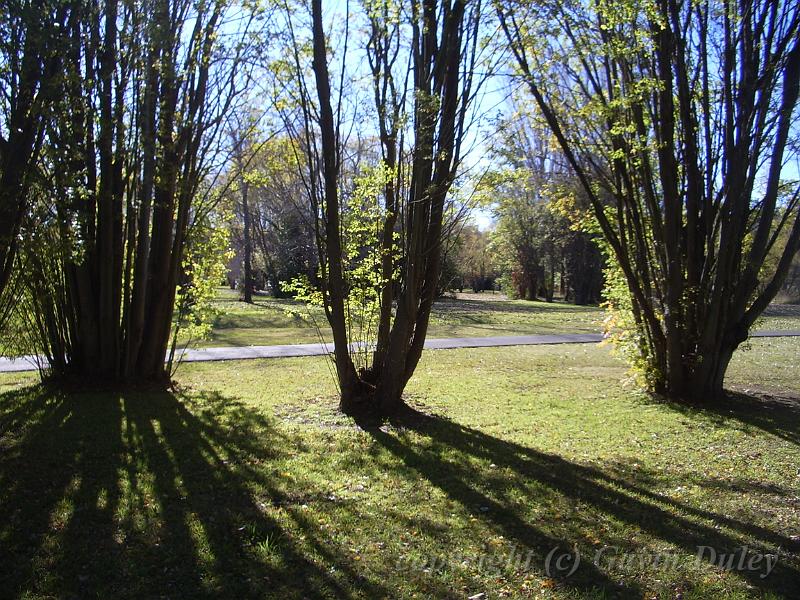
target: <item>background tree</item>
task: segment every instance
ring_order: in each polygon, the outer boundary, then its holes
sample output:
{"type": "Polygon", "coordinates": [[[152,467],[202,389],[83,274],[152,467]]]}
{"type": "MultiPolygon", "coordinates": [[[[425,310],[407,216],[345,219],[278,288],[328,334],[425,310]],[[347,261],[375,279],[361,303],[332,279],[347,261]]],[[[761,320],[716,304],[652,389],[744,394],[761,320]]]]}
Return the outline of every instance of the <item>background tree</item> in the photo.
{"type": "Polygon", "coordinates": [[[507,173],[506,183],[512,184],[501,186],[497,178],[493,180],[499,193],[501,187],[505,188],[503,196],[499,196],[494,208],[496,227],[493,233],[493,251],[502,267],[504,286],[511,296],[533,301],[542,294],[550,278],[545,276],[547,263],[552,268],[558,261],[551,254],[548,258],[546,244],[547,237],[546,228],[551,216],[545,203],[534,194],[525,191],[525,184],[514,179],[513,174],[507,173]]]}
{"type": "Polygon", "coordinates": [[[800,253],[798,253],[793,260],[789,269],[781,292],[783,301],[794,303],[800,303],[800,253]]]}
{"type": "Polygon", "coordinates": [[[252,303],[254,288],[253,263],[253,231],[250,189],[250,180],[248,176],[250,165],[257,150],[253,140],[256,124],[251,116],[242,121],[237,119],[234,127],[229,133],[232,153],[235,183],[230,190],[233,195],[237,196],[235,213],[240,217],[242,273],[240,289],[240,299],[247,303],[252,303]]]}
{"type": "Polygon", "coordinates": [[[630,309],[635,330],[633,350],[651,388],[677,398],[704,400],[722,393],[725,372],[734,350],[747,336],[751,325],[778,292],[800,243],[797,187],[780,207],[780,178],[785,162],[796,155],[796,130],[793,126],[800,79],[800,5],[777,0],[697,3],[664,0],[604,1],[588,6],[579,2],[554,3],[502,2],[496,6],[522,78],[590,199],[601,231],[628,290],[618,307],[630,309]],[[773,275],[762,274],[762,265],[785,228],[789,230],[773,275]]]}
{"type": "MultiPolygon", "coordinates": [[[[602,297],[602,292],[604,285],[604,279],[603,274],[606,262],[598,245],[597,234],[576,226],[572,221],[572,212],[561,215],[571,223],[564,233],[563,246],[563,269],[564,279],[562,289],[565,301],[580,305],[600,304],[602,297]]],[[[585,195],[581,191],[577,196],[585,199],[585,195]]]]}
{"type": "Polygon", "coordinates": [[[303,186],[298,176],[298,151],[291,140],[284,136],[278,136],[262,144],[250,175],[253,200],[255,245],[260,256],[265,282],[273,296],[280,297],[286,295],[282,284],[298,277],[305,277],[312,281],[316,281],[318,261],[313,226],[314,216],[310,211],[309,203],[305,201],[303,186]]]}
{"type": "Polygon", "coordinates": [[[547,127],[537,112],[516,99],[511,102],[513,113],[497,123],[492,155],[497,165],[482,181],[483,193],[495,214],[496,229],[493,235],[493,248],[504,271],[504,285],[515,296],[530,300],[541,298],[551,302],[558,293],[566,300],[581,304],[598,303],[601,297],[603,260],[593,234],[573,226],[572,212],[581,213],[585,197],[561,153],[555,148],[547,127]]]}
{"type": "Polygon", "coordinates": [[[442,293],[448,290],[456,289],[460,292],[466,288],[474,292],[479,292],[494,289],[498,275],[491,247],[491,241],[490,232],[482,230],[470,223],[466,223],[451,235],[445,248],[442,263],[442,272],[441,277],[446,279],[440,285],[442,293]]]}
{"type": "Polygon", "coordinates": [[[228,191],[229,203],[233,208],[232,236],[235,250],[242,264],[245,255],[244,218],[242,213],[238,183],[243,179],[248,183],[248,203],[250,215],[254,276],[254,284],[277,297],[286,295],[283,284],[301,276],[311,281],[316,281],[317,256],[312,223],[314,219],[298,173],[302,166],[298,161],[301,152],[287,136],[276,133],[252,144],[253,154],[248,157],[242,176],[237,178],[237,185],[231,185],[228,191]]]}

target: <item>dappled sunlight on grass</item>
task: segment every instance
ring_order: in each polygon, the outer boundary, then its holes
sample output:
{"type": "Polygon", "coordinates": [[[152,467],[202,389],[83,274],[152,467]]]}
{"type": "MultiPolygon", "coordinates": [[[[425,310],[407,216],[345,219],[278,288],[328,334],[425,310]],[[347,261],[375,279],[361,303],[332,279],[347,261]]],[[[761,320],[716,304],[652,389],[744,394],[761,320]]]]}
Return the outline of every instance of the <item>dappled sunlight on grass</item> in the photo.
{"type": "MultiPolygon", "coordinates": [[[[4,592],[56,593],[60,596],[142,597],[153,593],[191,597],[214,595],[254,597],[269,588],[290,598],[296,577],[302,577],[308,589],[341,590],[340,575],[334,575],[314,564],[316,539],[284,535],[284,528],[304,518],[289,514],[278,515],[283,498],[291,497],[283,478],[270,467],[293,451],[296,442],[287,431],[278,431],[264,414],[251,410],[232,399],[212,392],[194,393],[59,394],[34,386],[5,394],[2,399],[2,429],[17,423],[17,438],[2,458],[3,512],[7,517],[0,530],[4,566],[2,584],[4,592]]],[[[291,485],[314,495],[314,486],[293,476],[291,485]]],[[[382,594],[381,585],[364,580],[364,589],[382,594]]],[[[340,554],[322,547],[336,566],[340,554]]]]}
{"type": "MultiPolygon", "coordinates": [[[[0,522],[1,588],[6,595],[135,598],[145,596],[194,597],[346,598],[413,597],[461,598],[485,592],[489,598],[695,598],[797,597],[800,581],[798,472],[800,440],[796,382],[788,371],[800,341],[756,340],[752,350],[784,399],[771,405],[766,397],[742,394],[726,404],[689,408],[651,399],[620,383],[626,370],[604,347],[580,346],[474,349],[426,352],[407,393],[410,410],[387,424],[357,424],[336,411],[336,390],[325,358],[299,358],[182,365],[176,392],[64,393],[35,385],[32,374],[0,375],[0,522]],[[747,546],[752,553],[781,551],[774,572],[762,579],[759,571],[728,572],[696,558],[698,545],[728,552],[747,546]],[[546,572],[547,557],[555,547],[584,557],[573,575],[546,572]],[[652,556],[660,553],[672,557],[668,565],[609,559],[614,556],[652,556]]],[[[730,380],[738,382],[749,376],[749,362],[737,356],[730,380]]]]}

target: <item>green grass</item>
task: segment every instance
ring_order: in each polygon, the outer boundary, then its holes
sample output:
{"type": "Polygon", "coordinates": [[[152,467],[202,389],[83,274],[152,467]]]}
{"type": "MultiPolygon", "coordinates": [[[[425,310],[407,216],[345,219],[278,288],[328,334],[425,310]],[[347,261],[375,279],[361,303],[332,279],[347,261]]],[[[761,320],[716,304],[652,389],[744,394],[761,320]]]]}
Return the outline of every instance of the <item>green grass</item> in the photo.
{"type": "MultiPolygon", "coordinates": [[[[433,305],[428,338],[474,337],[561,333],[585,333],[601,331],[604,314],[601,308],[576,306],[560,302],[549,303],[518,300],[506,300],[503,295],[487,292],[478,294],[459,294],[454,298],[442,298],[433,305]]],[[[210,339],[195,341],[197,346],[234,346],[315,343],[320,341],[320,334],[326,342],[332,341],[323,312],[319,310],[311,313],[318,328],[296,315],[297,311],[305,308],[290,299],[278,299],[258,295],[252,305],[238,301],[237,292],[220,287],[215,303],[221,314],[215,321],[210,339]]],[[[769,308],[758,324],[759,329],[800,329],[800,306],[775,306],[769,308]]]]}
{"type": "Polygon", "coordinates": [[[769,306],[755,324],[755,329],[771,329],[782,330],[789,329],[800,330],[800,305],[794,304],[774,304],[769,306]]]}
{"type": "MultiPolygon", "coordinates": [[[[255,296],[253,305],[238,301],[237,292],[220,287],[215,305],[220,314],[215,320],[210,339],[196,342],[202,346],[233,346],[311,343],[320,341],[317,328],[296,314],[300,310],[305,310],[301,304],[289,299],[279,299],[263,296],[255,296]]],[[[320,310],[312,313],[315,320],[320,325],[319,332],[329,338],[324,313],[320,310]]]]}
{"type": "MultiPolygon", "coordinates": [[[[428,334],[429,338],[470,337],[556,333],[582,333],[599,331],[604,312],[596,307],[580,307],[563,303],[553,303],[507,300],[499,294],[484,293],[480,294],[459,294],[457,298],[445,298],[437,301],[433,308],[428,334]]],[[[235,291],[220,288],[216,304],[221,314],[215,321],[210,339],[198,341],[196,345],[207,346],[266,345],[319,342],[320,333],[325,341],[331,341],[330,333],[322,310],[312,311],[313,323],[292,314],[304,308],[292,300],[257,296],[253,304],[239,302],[235,291]]]]}
{"type": "Polygon", "coordinates": [[[800,404],[799,339],[757,340],[735,358],[728,384],[739,392],[728,402],[695,409],[654,401],[621,384],[626,369],[603,348],[592,345],[427,351],[406,395],[416,414],[380,428],[362,429],[336,411],[336,393],[325,358],[183,364],[176,392],[64,393],[39,387],[31,374],[0,375],[0,596],[32,598],[71,597],[462,598],[485,592],[488,598],[798,598],[800,581],[800,404]],[[758,573],[726,571],[694,559],[698,545],[781,553],[775,570],[763,580],[758,573]],[[579,551],[583,558],[573,576],[545,572],[546,557],[554,547],[579,551]],[[640,561],[591,560],[606,545],[606,555],[643,557],[666,552],[672,562],[662,569],[640,561]]]}

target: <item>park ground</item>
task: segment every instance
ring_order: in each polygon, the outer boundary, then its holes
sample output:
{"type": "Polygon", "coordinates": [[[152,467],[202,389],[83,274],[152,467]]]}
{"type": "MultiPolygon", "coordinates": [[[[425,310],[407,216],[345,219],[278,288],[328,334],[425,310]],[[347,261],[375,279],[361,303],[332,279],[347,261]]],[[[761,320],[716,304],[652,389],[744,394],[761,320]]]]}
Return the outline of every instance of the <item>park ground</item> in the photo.
{"type": "MultiPolygon", "coordinates": [[[[43,598],[319,598],[646,598],[675,599],[800,597],[800,338],[754,339],[737,353],[729,373],[730,399],[692,408],[645,396],[629,383],[625,366],[606,347],[591,344],[427,351],[408,389],[409,414],[383,425],[356,423],[336,412],[336,391],[328,360],[319,357],[184,364],[176,373],[174,391],[63,392],[39,385],[33,373],[0,374],[0,597],[43,598]],[[754,560],[765,553],[778,556],[773,570],[766,576],[764,560],[755,569],[727,570],[715,564],[743,553],[754,560]],[[565,553],[581,558],[573,574],[556,567],[572,565],[565,553]]],[[[440,303],[434,316],[432,337],[597,331],[598,309],[467,297],[440,303]]],[[[259,298],[256,307],[243,307],[228,297],[232,310],[215,325],[216,345],[316,342],[315,330],[287,315],[282,302],[259,298]]],[[[800,329],[794,309],[776,306],[760,327],[800,329]]]]}
{"type": "MultiPolygon", "coordinates": [[[[438,300],[433,307],[428,334],[428,338],[476,337],[540,334],[583,333],[600,332],[605,312],[597,306],[577,306],[560,302],[549,303],[507,299],[504,294],[489,292],[477,293],[459,293],[438,300]]],[[[320,334],[327,342],[332,340],[322,310],[308,310],[291,299],[277,299],[261,295],[255,296],[252,305],[238,301],[238,292],[219,287],[215,304],[220,314],[215,320],[210,339],[194,342],[205,347],[315,343],[320,341],[320,334]]],[[[772,305],[757,323],[756,329],[800,329],[800,305],[772,305]]]]}

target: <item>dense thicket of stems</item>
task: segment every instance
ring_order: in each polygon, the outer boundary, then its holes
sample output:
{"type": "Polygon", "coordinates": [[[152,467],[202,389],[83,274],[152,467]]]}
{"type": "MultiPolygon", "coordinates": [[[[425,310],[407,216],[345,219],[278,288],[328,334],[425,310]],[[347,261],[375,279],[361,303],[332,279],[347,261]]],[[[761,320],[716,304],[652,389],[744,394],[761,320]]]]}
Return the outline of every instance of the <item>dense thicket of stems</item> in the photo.
{"type": "Polygon", "coordinates": [[[795,112],[800,81],[800,4],[775,0],[706,1],[648,0],[630,2],[604,0],[589,8],[583,2],[548,3],[498,2],[498,12],[522,78],[589,196],[605,238],[627,282],[642,355],[654,390],[676,397],[702,400],[721,393],[725,373],[734,350],[746,339],[752,324],[775,296],[800,245],[799,184],[782,180],[786,162],[797,157],[795,112]],[[774,268],[764,268],[769,256],[775,257],[774,268]]]}
{"type": "MultiPolygon", "coordinates": [[[[441,263],[445,201],[459,166],[468,110],[475,94],[474,86],[479,77],[475,74],[481,2],[412,2],[412,40],[413,148],[410,152],[409,186],[403,188],[400,181],[388,184],[385,192],[391,203],[383,240],[387,248],[384,256],[393,257],[389,250],[393,215],[399,214],[405,219],[401,237],[400,284],[396,300],[391,297],[392,283],[385,284],[379,333],[372,368],[363,376],[383,412],[389,412],[401,403],[401,396],[421,357],[433,302],[437,291],[441,263]],[[395,315],[387,334],[386,324],[390,319],[392,300],[396,301],[395,315]]],[[[392,30],[391,21],[385,17],[372,17],[372,44],[370,52],[381,143],[386,165],[391,169],[396,156],[402,161],[407,150],[398,132],[403,100],[393,92],[392,77],[393,38],[400,38],[400,33],[392,30]]],[[[389,259],[383,266],[384,281],[391,282],[393,265],[389,259]]]]}
{"type": "MultiPolygon", "coordinates": [[[[51,208],[39,225],[50,230],[58,246],[49,250],[59,259],[40,264],[43,270],[29,275],[41,345],[54,374],[117,380],[165,380],[168,376],[164,364],[187,237],[193,216],[193,204],[198,197],[226,112],[236,94],[237,59],[224,53],[219,36],[226,2],[96,0],[82,3],[68,27],[69,45],[55,116],[48,130],[43,164],[49,179],[40,189],[42,202],[51,208]]],[[[36,256],[30,256],[27,265],[39,265],[36,256]]]]}

